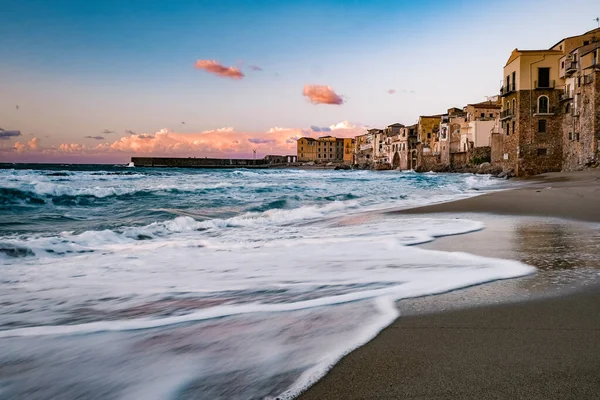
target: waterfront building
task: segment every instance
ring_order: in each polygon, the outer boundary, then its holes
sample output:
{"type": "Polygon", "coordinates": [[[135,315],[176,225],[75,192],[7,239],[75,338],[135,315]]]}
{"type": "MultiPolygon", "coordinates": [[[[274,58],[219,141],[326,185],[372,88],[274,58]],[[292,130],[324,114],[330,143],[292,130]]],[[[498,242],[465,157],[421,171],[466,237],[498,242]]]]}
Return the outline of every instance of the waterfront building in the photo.
{"type": "Polygon", "coordinates": [[[518,176],[582,168],[585,163],[597,161],[599,128],[598,53],[596,45],[600,39],[600,27],[584,34],[563,39],[547,50],[513,50],[504,68],[504,84],[500,91],[502,109],[500,118],[503,132],[502,140],[494,139],[493,144],[502,148],[491,149],[493,153],[503,155],[498,163],[506,170],[510,169],[518,176]]]}
{"type": "Polygon", "coordinates": [[[299,162],[344,162],[344,139],[331,136],[324,136],[316,139],[308,137],[303,137],[297,140],[297,158],[299,162]]]}

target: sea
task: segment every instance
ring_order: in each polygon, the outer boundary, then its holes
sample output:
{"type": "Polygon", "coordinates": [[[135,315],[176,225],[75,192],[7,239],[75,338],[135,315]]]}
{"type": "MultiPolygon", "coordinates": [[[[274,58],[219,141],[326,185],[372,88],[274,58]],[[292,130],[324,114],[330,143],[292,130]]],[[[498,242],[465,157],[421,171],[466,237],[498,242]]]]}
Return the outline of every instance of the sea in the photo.
{"type": "Polygon", "coordinates": [[[425,249],[416,246],[443,236],[464,234],[485,228],[480,221],[438,216],[421,217],[395,215],[386,211],[466,198],[501,188],[502,181],[485,175],[433,173],[280,169],[162,169],[99,165],[1,165],[0,171],[0,399],[292,399],[323,376],[344,355],[370,340],[399,316],[395,303],[399,300],[436,294],[482,283],[532,274],[534,268],[516,261],[425,249]]]}

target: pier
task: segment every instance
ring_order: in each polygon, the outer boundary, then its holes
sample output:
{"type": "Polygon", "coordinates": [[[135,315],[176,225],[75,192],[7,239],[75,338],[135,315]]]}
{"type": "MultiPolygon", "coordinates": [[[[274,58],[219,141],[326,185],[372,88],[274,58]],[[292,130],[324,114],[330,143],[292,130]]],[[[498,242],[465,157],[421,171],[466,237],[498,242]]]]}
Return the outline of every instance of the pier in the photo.
{"type": "Polygon", "coordinates": [[[231,159],[209,158],[195,158],[191,157],[187,158],[155,157],[132,157],[131,161],[135,167],[161,167],[166,168],[170,167],[179,168],[267,168],[278,167],[295,164],[297,161],[297,155],[282,156],[274,155],[268,155],[261,159],[231,159]]]}

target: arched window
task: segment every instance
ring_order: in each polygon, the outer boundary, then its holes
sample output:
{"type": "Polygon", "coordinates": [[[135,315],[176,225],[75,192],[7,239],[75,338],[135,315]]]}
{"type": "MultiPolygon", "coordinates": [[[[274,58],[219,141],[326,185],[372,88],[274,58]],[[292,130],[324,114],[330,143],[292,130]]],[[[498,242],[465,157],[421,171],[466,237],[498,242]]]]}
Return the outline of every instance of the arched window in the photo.
{"type": "Polygon", "coordinates": [[[538,113],[541,114],[545,114],[549,113],[549,100],[547,96],[540,96],[538,99],[538,113]]]}
{"type": "Polygon", "coordinates": [[[565,107],[565,114],[568,114],[570,111],[570,103],[567,103],[565,107]]]}
{"type": "Polygon", "coordinates": [[[513,103],[512,106],[512,114],[515,115],[516,115],[517,108],[516,107],[516,99],[513,99],[512,102],[513,103]]]}

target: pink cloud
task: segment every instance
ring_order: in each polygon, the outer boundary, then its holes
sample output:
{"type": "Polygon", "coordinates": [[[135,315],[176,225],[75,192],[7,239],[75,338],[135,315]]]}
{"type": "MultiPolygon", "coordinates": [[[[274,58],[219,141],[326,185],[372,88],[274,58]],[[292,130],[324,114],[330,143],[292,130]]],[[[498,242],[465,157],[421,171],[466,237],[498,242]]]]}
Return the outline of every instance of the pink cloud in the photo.
{"type": "Polygon", "coordinates": [[[32,152],[37,152],[39,149],[39,139],[36,137],[32,138],[32,139],[25,143],[17,142],[15,142],[14,147],[15,151],[19,153],[32,152]]]}
{"type": "Polygon", "coordinates": [[[254,71],[262,71],[264,70],[260,67],[255,65],[250,65],[249,67],[254,71]]]}
{"type": "Polygon", "coordinates": [[[345,121],[329,126],[327,132],[315,132],[309,129],[297,128],[274,127],[264,132],[244,132],[228,127],[197,133],[178,133],[165,128],[155,133],[144,133],[125,136],[108,143],[89,145],[74,143],[66,143],[50,147],[41,147],[36,137],[26,143],[18,143],[13,147],[0,147],[3,153],[2,158],[9,162],[98,162],[127,163],[132,156],[204,157],[227,158],[253,158],[253,150],[257,150],[258,157],[270,154],[287,155],[296,153],[296,140],[303,136],[316,137],[328,134],[338,137],[353,137],[364,133],[367,127],[345,121]]]}
{"type": "Polygon", "coordinates": [[[314,104],[325,104],[340,105],[344,103],[344,101],[330,86],[312,85],[306,85],[303,90],[303,95],[309,98],[310,102],[314,104]]]}
{"type": "Polygon", "coordinates": [[[388,92],[386,93],[391,94],[395,94],[397,91],[394,89],[390,89],[386,91],[388,92]]]}
{"type": "Polygon", "coordinates": [[[234,79],[241,79],[245,76],[238,68],[232,67],[226,67],[214,60],[198,60],[195,65],[196,68],[205,70],[207,72],[223,77],[234,79]]]}

